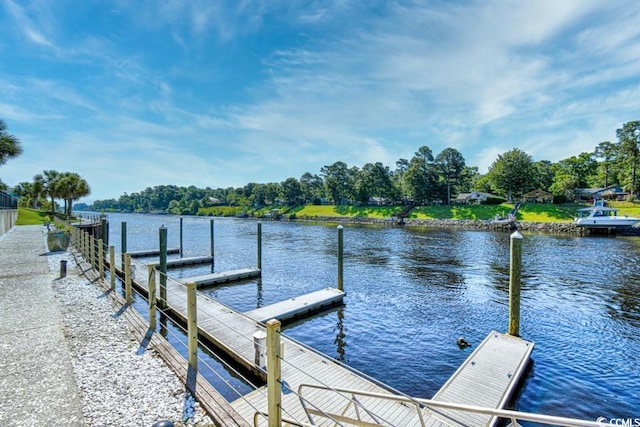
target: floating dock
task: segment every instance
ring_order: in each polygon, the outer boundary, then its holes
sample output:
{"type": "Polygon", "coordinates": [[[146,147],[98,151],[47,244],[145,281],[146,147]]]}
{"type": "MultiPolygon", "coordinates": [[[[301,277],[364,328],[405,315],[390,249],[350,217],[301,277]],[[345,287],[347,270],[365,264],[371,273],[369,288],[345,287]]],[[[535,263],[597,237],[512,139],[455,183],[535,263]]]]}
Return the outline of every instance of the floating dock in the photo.
{"type": "MultiPolygon", "coordinates": [[[[311,417],[322,425],[335,424],[324,413],[335,419],[358,420],[358,425],[375,425],[379,424],[405,426],[449,426],[492,425],[495,420],[487,416],[480,416],[452,410],[429,409],[392,389],[374,382],[355,370],[342,365],[336,361],[283,335],[281,339],[282,357],[281,381],[285,385],[281,405],[284,417],[308,421],[311,417]],[[306,401],[313,401],[313,407],[303,407],[299,394],[303,394],[306,401]],[[358,392],[336,392],[337,389],[354,390],[358,392]],[[297,393],[288,392],[287,388],[297,393]]],[[[435,400],[503,408],[523,375],[534,344],[521,339],[491,332],[436,395],[435,400]]],[[[246,369],[266,381],[265,368],[256,364],[256,348],[252,338],[258,332],[263,335],[267,329],[254,319],[212,299],[200,296],[197,303],[198,333],[246,369]]],[[[256,411],[267,412],[267,387],[263,386],[231,403],[244,419],[253,424],[256,411]]],[[[187,300],[184,286],[172,280],[167,282],[167,296],[169,308],[175,315],[187,321],[187,300]]],[[[146,276],[135,279],[134,286],[147,292],[146,276]]],[[[259,419],[259,425],[267,425],[264,417],[259,419]]]]}
{"type": "Polygon", "coordinates": [[[275,319],[279,320],[283,323],[321,310],[325,308],[331,307],[342,303],[345,293],[335,288],[328,288],[296,297],[243,313],[247,316],[261,323],[265,323],[271,319],[275,319]]]}
{"type": "MultiPolygon", "coordinates": [[[[199,257],[190,257],[170,259],[167,260],[167,269],[178,268],[196,265],[209,264],[213,263],[214,257],[210,256],[201,256],[199,257]]],[[[147,264],[152,265],[159,268],[159,261],[155,261],[147,264]]]]}
{"type": "MultiPolygon", "coordinates": [[[[499,333],[492,331],[482,342],[434,396],[433,400],[454,403],[502,409],[506,406],[526,369],[534,344],[521,338],[499,333]]],[[[493,426],[497,422],[497,418],[483,414],[439,409],[437,414],[449,417],[461,425],[479,426],[493,426]]]]}
{"type": "MultiPolygon", "coordinates": [[[[140,251],[127,252],[132,258],[155,257],[160,257],[160,250],[142,250],[140,251]]],[[[180,253],[180,248],[171,248],[167,250],[167,255],[174,255],[180,253]]]]}
{"type": "Polygon", "coordinates": [[[255,268],[247,268],[243,269],[239,269],[221,272],[179,279],[181,283],[195,283],[198,288],[202,287],[211,286],[219,284],[249,279],[259,277],[261,276],[261,269],[255,268]]]}

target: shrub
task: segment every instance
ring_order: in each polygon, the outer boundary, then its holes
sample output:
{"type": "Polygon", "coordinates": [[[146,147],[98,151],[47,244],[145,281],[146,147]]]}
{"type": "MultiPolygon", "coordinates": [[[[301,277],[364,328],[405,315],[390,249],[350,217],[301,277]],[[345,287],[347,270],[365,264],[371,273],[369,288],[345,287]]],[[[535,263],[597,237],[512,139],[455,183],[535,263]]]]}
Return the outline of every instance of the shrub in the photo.
{"type": "Polygon", "coordinates": [[[498,197],[486,197],[488,198],[480,203],[483,205],[499,205],[505,202],[507,200],[506,199],[498,197]]]}

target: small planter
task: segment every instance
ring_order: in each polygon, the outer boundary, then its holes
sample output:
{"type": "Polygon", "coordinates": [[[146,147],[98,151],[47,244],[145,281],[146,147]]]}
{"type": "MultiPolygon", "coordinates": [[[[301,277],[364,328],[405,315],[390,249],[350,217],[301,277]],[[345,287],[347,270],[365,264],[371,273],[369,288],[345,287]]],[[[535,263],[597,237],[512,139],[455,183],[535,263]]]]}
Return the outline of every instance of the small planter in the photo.
{"type": "Polygon", "coordinates": [[[52,231],[47,234],[47,247],[50,252],[62,251],[66,251],[70,243],[70,236],[68,233],[61,231],[52,231]]]}

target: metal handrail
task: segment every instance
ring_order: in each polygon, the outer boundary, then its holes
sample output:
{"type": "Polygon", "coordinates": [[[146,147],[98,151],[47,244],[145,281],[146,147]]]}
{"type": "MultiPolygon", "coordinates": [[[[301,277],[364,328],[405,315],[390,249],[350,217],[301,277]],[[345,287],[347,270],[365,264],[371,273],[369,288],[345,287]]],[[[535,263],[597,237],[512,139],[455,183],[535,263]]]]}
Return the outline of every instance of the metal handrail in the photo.
{"type": "MultiPolygon", "coordinates": [[[[331,388],[325,386],[312,384],[301,384],[298,388],[298,393],[301,397],[303,388],[311,388],[329,390],[347,394],[372,397],[415,404],[420,415],[421,425],[424,425],[424,421],[421,416],[422,412],[420,405],[429,408],[433,408],[446,409],[465,412],[477,413],[511,420],[514,426],[517,425],[517,421],[527,421],[550,425],[569,427],[602,427],[598,421],[590,421],[571,418],[537,414],[511,410],[499,409],[463,404],[430,400],[431,399],[411,398],[399,395],[393,395],[349,389],[331,388]]],[[[302,405],[311,421],[310,412],[316,415],[322,415],[321,411],[308,410],[303,401],[302,405]]],[[[362,420],[351,419],[355,425],[360,425],[362,420]]],[[[341,421],[350,421],[342,417],[341,421]]],[[[347,406],[351,404],[351,399],[347,406]]]]}

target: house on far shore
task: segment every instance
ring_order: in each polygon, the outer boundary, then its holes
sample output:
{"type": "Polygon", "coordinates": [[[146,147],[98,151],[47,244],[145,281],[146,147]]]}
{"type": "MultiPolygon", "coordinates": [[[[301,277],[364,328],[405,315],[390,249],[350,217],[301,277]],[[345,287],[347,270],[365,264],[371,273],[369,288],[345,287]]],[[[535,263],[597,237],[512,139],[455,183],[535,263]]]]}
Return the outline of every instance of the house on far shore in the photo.
{"type": "Polygon", "coordinates": [[[521,199],[523,203],[553,203],[553,194],[549,192],[539,189],[537,189],[524,194],[523,194],[521,199]]]}
{"type": "Polygon", "coordinates": [[[461,193],[454,199],[454,203],[459,204],[480,204],[485,201],[489,198],[499,198],[499,196],[488,193],[473,191],[470,193],[461,193]]]}
{"type": "Polygon", "coordinates": [[[610,186],[605,188],[582,188],[576,189],[576,197],[578,201],[584,201],[591,202],[600,198],[605,198],[611,200],[624,200],[624,197],[630,193],[624,191],[623,189],[617,186],[610,186]]]}

